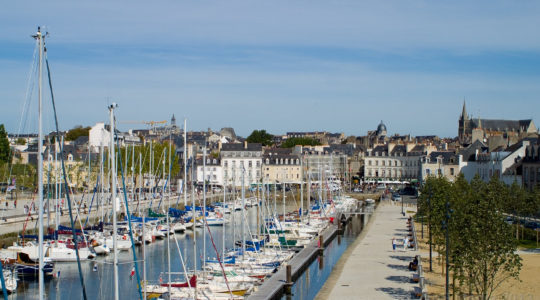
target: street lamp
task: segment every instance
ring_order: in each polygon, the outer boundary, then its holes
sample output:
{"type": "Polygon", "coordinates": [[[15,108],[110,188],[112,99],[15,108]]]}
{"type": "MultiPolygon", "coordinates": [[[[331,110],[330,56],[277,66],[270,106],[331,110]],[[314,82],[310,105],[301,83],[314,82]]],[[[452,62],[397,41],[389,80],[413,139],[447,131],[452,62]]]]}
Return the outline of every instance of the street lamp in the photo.
{"type": "Polygon", "coordinates": [[[445,220],[442,221],[442,226],[445,231],[446,253],[445,252],[446,258],[445,270],[446,272],[446,283],[445,296],[446,300],[449,300],[449,250],[450,246],[449,233],[449,227],[450,215],[452,211],[450,208],[450,204],[447,196],[446,203],[446,207],[445,220]]]}

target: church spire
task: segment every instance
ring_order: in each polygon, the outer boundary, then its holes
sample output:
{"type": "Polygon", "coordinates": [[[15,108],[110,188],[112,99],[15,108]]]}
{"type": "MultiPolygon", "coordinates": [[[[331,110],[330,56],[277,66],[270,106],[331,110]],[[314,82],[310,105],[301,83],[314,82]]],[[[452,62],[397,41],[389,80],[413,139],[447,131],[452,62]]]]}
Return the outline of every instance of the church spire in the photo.
{"type": "Polygon", "coordinates": [[[461,115],[461,119],[463,120],[467,120],[468,118],[467,112],[466,110],[466,106],[465,99],[463,102],[463,106],[461,115]]]}

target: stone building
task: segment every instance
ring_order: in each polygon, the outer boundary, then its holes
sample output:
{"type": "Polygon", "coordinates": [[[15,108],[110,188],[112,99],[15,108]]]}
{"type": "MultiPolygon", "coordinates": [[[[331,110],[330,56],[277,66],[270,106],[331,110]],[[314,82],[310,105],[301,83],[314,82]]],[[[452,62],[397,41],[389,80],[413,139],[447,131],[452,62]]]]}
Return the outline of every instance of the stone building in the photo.
{"type": "Polygon", "coordinates": [[[524,187],[531,190],[535,187],[540,185],[540,146],[537,140],[528,145],[525,152],[525,156],[522,161],[523,183],[524,187]]]}
{"type": "Polygon", "coordinates": [[[460,172],[459,169],[459,157],[456,153],[447,151],[434,151],[429,154],[423,157],[421,163],[422,181],[424,181],[430,176],[442,176],[453,182],[460,172]]]}
{"type": "Polygon", "coordinates": [[[265,149],[262,161],[263,163],[263,181],[266,183],[293,183],[300,184],[303,179],[302,164],[300,160],[300,156],[293,153],[292,149],[275,148],[265,149]]]}
{"type": "Polygon", "coordinates": [[[458,121],[458,137],[461,144],[470,144],[477,140],[487,143],[491,151],[492,150],[502,146],[505,147],[516,143],[526,137],[536,137],[538,134],[537,129],[532,119],[520,120],[509,120],[487,119],[473,118],[467,114],[466,106],[464,101],[463,105],[462,112],[458,121]]]}
{"type": "Polygon", "coordinates": [[[244,177],[244,186],[248,186],[251,184],[259,183],[262,177],[261,173],[262,159],[262,145],[259,143],[227,143],[222,145],[221,152],[224,182],[226,185],[241,186],[242,180],[242,174],[244,177]]]}
{"type": "Polygon", "coordinates": [[[434,150],[433,146],[414,144],[399,145],[392,143],[380,145],[366,151],[365,155],[364,172],[364,180],[382,180],[395,181],[393,180],[406,181],[417,180],[421,178],[421,163],[422,157],[428,154],[434,150]]]}

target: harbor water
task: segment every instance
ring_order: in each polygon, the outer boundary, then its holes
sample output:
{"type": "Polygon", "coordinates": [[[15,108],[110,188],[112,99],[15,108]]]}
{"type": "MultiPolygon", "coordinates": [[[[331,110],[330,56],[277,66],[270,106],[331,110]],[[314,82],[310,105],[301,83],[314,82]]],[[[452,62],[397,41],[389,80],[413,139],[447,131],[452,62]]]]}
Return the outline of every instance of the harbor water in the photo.
{"type": "MultiPolygon", "coordinates": [[[[292,290],[292,295],[285,299],[313,299],[330,274],[333,267],[347,247],[352,243],[362,228],[360,217],[353,217],[351,222],[345,228],[343,236],[337,237],[328,245],[324,257],[315,259],[295,283],[292,290]]],[[[186,281],[185,274],[183,274],[182,259],[188,270],[193,270],[195,261],[199,270],[202,261],[203,253],[203,227],[198,227],[195,231],[197,238],[197,252],[194,256],[193,247],[194,232],[190,230],[180,234],[171,235],[170,249],[171,281],[186,281]]],[[[112,253],[105,257],[99,257],[94,260],[81,262],[85,288],[88,299],[111,299],[114,294],[113,257],[112,253]]],[[[55,269],[59,276],[47,278],[45,282],[46,299],[83,299],[81,284],[76,263],[57,263],[55,269]]],[[[156,284],[168,282],[167,243],[167,238],[146,245],[146,276],[148,284],[156,284]]],[[[210,226],[206,231],[206,257],[212,259],[216,257],[216,248],[221,256],[223,241],[223,227],[225,231],[225,249],[231,249],[234,243],[233,232],[236,240],[240,240],[242,212],[238,211],[234,213],[235,226],[230,222],[224,226],[210,226]]],[[[118,253],[119,264],[118,268],[120,293],[120,299],[139,299],[139,294],[137,277],[131,275],[134,267],[132,250],[118,253]]],[[[9,299],[23,300],[38,299],[38,284],[37,280],[20,279],[17,292],[9,296],[9,299]]],[[[246,235],[255,234],[257,226],[257,208],[253,207],[246,210],[246,235]]],[[[138,246],[135,251],[137,255],[139,274],[142,281],[142,247],[138,246]]],[[[296,208],[287,207],[288,212],[296,208]]]]}

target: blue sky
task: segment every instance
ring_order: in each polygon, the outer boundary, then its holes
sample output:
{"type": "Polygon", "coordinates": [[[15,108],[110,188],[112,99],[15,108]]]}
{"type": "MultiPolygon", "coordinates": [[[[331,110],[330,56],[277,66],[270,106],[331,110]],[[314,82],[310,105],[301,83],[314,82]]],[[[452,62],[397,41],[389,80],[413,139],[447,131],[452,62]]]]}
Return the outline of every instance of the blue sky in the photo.
{"type": "MultiPolygon", "coordinates": [[[[537,123],[540,103],[540,5],[538,1],[343,1],[90,1],[83,3],[72,1],[12,1],[4,4],[0,14],[0,120],[10,132],[37,131],[34,96],[29,104],[25,99],[35,43],[30,37],[41,24],[50,32],[47,42],[61,126],[65,130],[79,124],[90,125],[107,119],[107,104],[114,101],[120,104],[117,114],[119,120],[168,120],[173,112],[179,121],[188,118],[188,129],[234,127],[238,134],[246,136],[255,128],[278,134],[288,131],[325,130],[361,136],[384,120],[390,133],[453,136],[457,135],[457,121],[464,98],[471,114],[485,118],[532,119],[537,123]]],[[[46,104],[45,129],[53,129],[50,108],[46,104]]]]}

